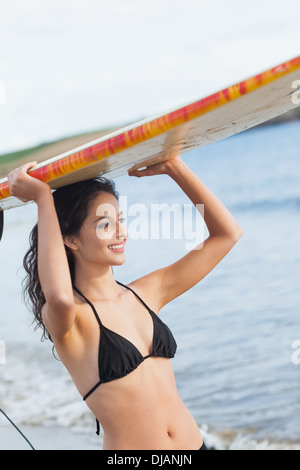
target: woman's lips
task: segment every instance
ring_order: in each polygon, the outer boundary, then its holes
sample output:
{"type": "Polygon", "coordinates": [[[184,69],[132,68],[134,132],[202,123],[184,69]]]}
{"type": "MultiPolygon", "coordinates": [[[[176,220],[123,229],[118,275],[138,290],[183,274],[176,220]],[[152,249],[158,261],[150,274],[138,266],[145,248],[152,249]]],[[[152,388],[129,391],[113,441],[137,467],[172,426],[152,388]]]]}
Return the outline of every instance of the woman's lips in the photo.
{"type": "Polygon", "coordinates": [[[118,252],[122,252],[124,251],[124,247],[125,243],[123,241],[122,243],[111,245],[107,248],[111,250],[109,251],[118,252]]]}

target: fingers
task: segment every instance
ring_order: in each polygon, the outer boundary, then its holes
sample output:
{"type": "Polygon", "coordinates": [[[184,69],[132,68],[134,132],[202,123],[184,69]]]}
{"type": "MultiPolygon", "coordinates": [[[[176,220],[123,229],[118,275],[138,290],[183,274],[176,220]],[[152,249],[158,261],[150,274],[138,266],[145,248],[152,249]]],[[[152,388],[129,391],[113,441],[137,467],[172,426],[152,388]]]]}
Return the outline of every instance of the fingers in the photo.
{"type": "Polygon", "coordinates": [[[138,177],[145,176],[145,174],[142,174],[144,173],[142,172],[146,170],[135,170],[133,171],[128,172],[129,177],[130,176],[134,176],[138,177]]]}
{"type": "Polygon", "coordinates": [[[38,162],[36,161],[31,161],[33,162],[29,162],[28,164],[30,167],[31,168],[35,167],[36,166],[38,162]]]}
{"type": "Polygon", "coordinates": [[[26,163],[19,168],[20,171],[25,172],[27,173],[30,169],[35,167],[37,165],[37,161],[32,161],[34,162],[30,162],[26,163]]]}
{"type": "MultiPolygon", "coordinates": [[[[145,166],[138,169],[132,170],[128,170],[128,175],[131,176],[142,177],[146,176],[150,176],[166,174],[167,172],[167,166],[168,162],[166,161],[162,161],[162,162],[151,164],[150,165],[145,167],[145,166]]],[[[176,158],[178,157],[174,157],[174,161],[176,158]]]]}
{"type": "Polygon", "coordinates": [[[37,161],[34,161],[26,163],[21,166],[16,168],[9,173],[8,177],[16,173],[26,173],[32,168],[36,166],[38,162],[37,161]]]}
{"type": "MultiPolygon", "coordinates": [[[[10,172],[7,177],[10,193],[11,195],[16,197],[25,203],[32,199],[28,198],[26,192],[28,192],[25,188],[25,194],[24,191],[24,183],[28,180],[29,175],[27,175],[28,171],[33,168],[37,165],[37,161],[31,161],[33,162],[28,162],[10,172]]],[[[30,177],[30,182],[32,179],[30,177]]]]}
{"type": "Polygon", "coordinates": [[[141,167],[144,169],[129,170],[128,173],[129,176],[143,177],[144,176],[151,176],[152,172],[152,170],[150,170],[150,167],[141,167]]]}

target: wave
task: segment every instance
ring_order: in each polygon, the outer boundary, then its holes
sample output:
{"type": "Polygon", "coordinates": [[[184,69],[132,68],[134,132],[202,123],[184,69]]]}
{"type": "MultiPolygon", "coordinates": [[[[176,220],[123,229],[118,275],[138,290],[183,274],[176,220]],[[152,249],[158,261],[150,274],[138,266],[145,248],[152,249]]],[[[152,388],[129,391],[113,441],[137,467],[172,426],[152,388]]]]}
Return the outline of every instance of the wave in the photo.
{"type": "Polygon", "coordinates": [[[215,431],[210,429],[208,425],[203,425],[199,427],[206,445],[209,450],[300,450],[300,443],[289,440],[285,440],[279,441],[273,438],[264,437],[261,440],[254,437],[255,430],[248,429],[240,430],[233,430],[231,429],[215,431]]]}

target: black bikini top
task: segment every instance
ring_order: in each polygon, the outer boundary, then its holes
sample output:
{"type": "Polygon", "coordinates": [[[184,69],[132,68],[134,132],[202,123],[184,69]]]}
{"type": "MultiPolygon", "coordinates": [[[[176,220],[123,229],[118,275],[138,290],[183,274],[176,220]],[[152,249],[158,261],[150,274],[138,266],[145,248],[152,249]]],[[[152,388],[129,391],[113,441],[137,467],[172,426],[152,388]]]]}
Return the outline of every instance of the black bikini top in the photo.
{"type": "Polygon", "coordinates": [[[117,281],[116,282],[120,285],[132,291],[148,310],[153,320],[153,349],[150,355],[143,356],[133,343],[132,343],[124,337],[104,326],[93,304],[74,286],[74,288],[86,301],[91,306],[101,330],[101,338],[99,346],[98,361],[99,376],[100,380],[96,384],[83,398],[85,400],[102,384],[125,376],[136,369],[144,360],[150,357],[158,357],[173,358],[176,352],[177,346],[176,342],[169,328],[145,303],[131,288],[117,281]]]}

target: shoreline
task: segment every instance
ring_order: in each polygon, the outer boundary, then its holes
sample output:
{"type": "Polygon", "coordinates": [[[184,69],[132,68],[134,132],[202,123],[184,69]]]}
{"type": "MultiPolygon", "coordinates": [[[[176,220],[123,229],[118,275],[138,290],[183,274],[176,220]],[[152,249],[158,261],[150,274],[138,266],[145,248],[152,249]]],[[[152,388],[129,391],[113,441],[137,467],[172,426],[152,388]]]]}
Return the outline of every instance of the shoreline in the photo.
{"type": "MultiPolygon", "coordinates": [[[[93,435],[81,434],[68,428],[56,426],[39,426],[21,425],[20,430],[32,444],[35,450],[90,450],[102,451],[102,439],[93,435]]],[[[208,450],[218,450],[222,451],[231,450],[300,450],[300,443],[284,441],[280,442],[266,439],[257,440],[248,433],[243,433],[235,431],[211,432],[204,428],[201,430],[208,450]]],[[[13,426],[5,425],[0,425],[0,450],[32,450],[30,446],[13,426]]]]}
{"type": "MultiPolygon", "coordinates": [[[[98,446],[91,443],[87,436],[75,433],[68,429],[60,427],[50,427],[21,425],[20,429],[36,450],[101,450],[101,441],[98,446]]],[[[1,425],[0,428],[0,450],[32,450],[28,443],[25,440],[13,426],[1,425]]]]}

